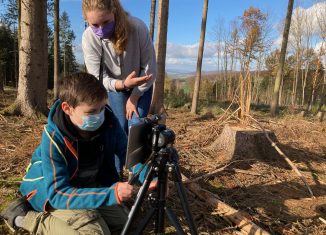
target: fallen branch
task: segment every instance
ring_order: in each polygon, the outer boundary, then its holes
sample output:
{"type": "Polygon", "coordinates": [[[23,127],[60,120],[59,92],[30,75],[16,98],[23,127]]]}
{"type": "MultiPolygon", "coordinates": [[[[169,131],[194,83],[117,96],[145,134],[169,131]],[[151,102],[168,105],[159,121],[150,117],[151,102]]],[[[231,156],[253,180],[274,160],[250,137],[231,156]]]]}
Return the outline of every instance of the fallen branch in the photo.
{"type": "Polygon", "coordinates": [[[320,217],[319,216],[319,220],[325,224],[326,224],[326,220],[320,217]]]}
{"type": "Polygon", "coordinates": [[[6,123],[8,123],[6,119],[3,115],[0,114],[0,119],[1,119],[6,123]]]}
{"type": "MultiPolygon", "coordinates": [[[[196,183],[187,183],[185,186],[198,197],[202,200],[206,202],[208,206],[215,209],[219,216],[220,216],[228,222],[230,221],[236,225],[240,229],[242,233],[250,235],[256,234],[263,235],[269,235],[270,233],[265,230],[261,228],[249,219],[246,217],[244,213],[237,210],[218,199],[216,195],[206,190],[204,190],[196,183]]],[[[190,180],[186,176],[182,175],[183,182],[186,182],[190,180]]]]}
{"type": "MultiPolygon", "coordinates": [[[[218,126],[224,125],[223,124],[228,121],[232,116],[233,118],[235,113],[236,113],[240,110],[240,106],[239,108],[232,112],[231,115],[230,115],[224,120],[220,123],[219,122],[218,126]]],[[[229,113],[229,111],[227,110],[225,110],[221,108],[222,112],[223,110],[225,114],[229,113]]]]}
{"type": "Polygon", "coordinates": [[[241,160],[233,161],[226,165],[215,170],[213,170],[213,171],[198,177],[193,179],[187,179],[189,180],[182,182],[186,184],[190,183],[195,182],[196,182],[205,178],[211,177],[212,176],[224,170],[229,166],[234,163],[238,162],[247,161],[254,160],[252,159],[249,159],[245,160],[241,160]]]}
{"type": "Polygon", "coordinates": [[[267,175],[265,174],[261,174],[254,172],[246,170],[239,169],[233,168],[235,169],[230,169],[230,171],[235,171],[233,172],[244,174],[256,176],[263,176],[263,177],[267,175]]]}
{"type": "Polygon", "coordinates": [[[0,183],[16,184],[21,184],[22,182],[23,181],[18,181],[8,180],[0,179],[0,183]]]}
{"type": "Polygon", "coordinates": [[[251,116],[249,115],[245,115],[247,116],[257,124],[261,129],[264,133],[264,134],[268,140],[271,144],[276,150],[285,160],[291,167],[296,173],[304,183],[306,186],[312,198],[316,198],[315,197],[312,191],[305,178],[298,169],[292,162],[281,150],[276,144],[268,135],[268,134],[262,125],[255,119],[251,116]]]}

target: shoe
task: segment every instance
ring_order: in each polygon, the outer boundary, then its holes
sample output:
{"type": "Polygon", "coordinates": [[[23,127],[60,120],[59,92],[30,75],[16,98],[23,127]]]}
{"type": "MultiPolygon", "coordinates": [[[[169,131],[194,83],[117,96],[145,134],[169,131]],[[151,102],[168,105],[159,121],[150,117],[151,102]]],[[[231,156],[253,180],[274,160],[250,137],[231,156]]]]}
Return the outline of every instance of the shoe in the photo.
{"type": "Polygon", "coordinates": [[[20,197],[22,198],[19,198],[10,203],[9,206],[0,213],[0,217],[4,219],[5,222],[10,229],[11,231],[15,232],[18,228],[15,224],[14,222],[16,217],[19,216],[25,216],[30,209],[31,211],[31,207],[25,197],[20,197]]]}

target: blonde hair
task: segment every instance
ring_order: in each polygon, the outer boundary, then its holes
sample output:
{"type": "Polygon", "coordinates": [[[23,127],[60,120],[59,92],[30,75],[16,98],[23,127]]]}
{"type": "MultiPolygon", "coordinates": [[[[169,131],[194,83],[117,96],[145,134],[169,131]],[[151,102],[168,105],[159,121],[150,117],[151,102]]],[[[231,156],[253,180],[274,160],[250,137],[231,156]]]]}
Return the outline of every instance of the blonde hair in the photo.
{"type": "Polygon", "coordinates": [[[131,28],[131,24],[128,19],[128,14],[123,8],[118,0],[82,0],[82,9],[84,18],[87,20],[86,15],[87,12],[95,10],[107,10],[113,13],[115,18],[115,28],[114,35],[110,39],[112,42],[116,53],[120,55],[126,50],[128,39],[128,33],[131,28]]]}

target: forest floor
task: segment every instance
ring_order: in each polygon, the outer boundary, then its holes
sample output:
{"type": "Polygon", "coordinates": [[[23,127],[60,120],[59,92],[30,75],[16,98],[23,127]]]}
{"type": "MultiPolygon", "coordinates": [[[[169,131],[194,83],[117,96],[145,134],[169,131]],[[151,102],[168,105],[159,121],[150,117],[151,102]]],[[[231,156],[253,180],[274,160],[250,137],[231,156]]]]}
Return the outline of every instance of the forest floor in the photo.
{"type": "MultiPolygon", "coordinates": [[[[307,189],[303,183],[282,158],[276,154],[273,158],[266,159],[262,156],[227,159],[223,158],[223,151],[216,150],[212,151],[208,148],[221,133],[224,125],[218,121],[220,116],[209,112],[198,115],[190,115],[188,110],[183,109],[168,110],[167,126],[176,133],[176,147],[180,156],[180,165],[182,173],[191,179],[203,175],[221,167],[226,166],[224,170],[213,176],[198,182],[201,187],[219,196],[221,200],[235,208],[248,214],[252,221],[273,234],[326,234],[326,122],[319,122],[313,118],[304,118],[298,115],[290,114],[271,119],[266,112],[254,111],[253,114],[256,119],[263,120],[262,124],[265,128],[274,132],[278,140],[278,145],[298,168],[307,180],[316,198],[311,198],[307,189]]],[[[30,119],[25,117],[0,115],[0,211],[4,208],[10,201],[19,196],[18,190],[19,182],[23,177],[33,151],[39,143],[43,126],[47,123],[45,119],[30,119]]],[[[200,234],[238,234],[239,230],[225,222],[213,209],[208,207],[204,201],[198,199],[193,193],[187,192],[191,210],[200,234]]],[[[184,221],[181,208],[176,194],[173,189],[169,195],[169,203],[178,216],[184,221]]],[[[0,110],[13,102],[16,94],[11,90],[6,90],[5,94],[0,94],[0,110]]],[[[0,225],[0,234],[10,234],[1,220],[0,225]]],[[[174,235],[173,228],[169,227],[166,231],[174,235]]],[[[230,118],[229,122],[237,122],[230,118]]]]}

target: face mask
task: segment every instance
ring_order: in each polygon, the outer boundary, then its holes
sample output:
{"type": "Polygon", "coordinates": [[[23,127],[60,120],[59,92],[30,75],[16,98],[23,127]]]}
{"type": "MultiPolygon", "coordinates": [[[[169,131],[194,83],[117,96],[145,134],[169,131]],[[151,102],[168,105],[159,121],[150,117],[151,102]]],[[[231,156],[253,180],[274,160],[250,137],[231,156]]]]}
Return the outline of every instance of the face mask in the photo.
{"type": "Polygon", "coordinates": [[[109,38],[113,35],[115,28],[115,21],[112,21],[107,23],[101,27],[99,27],[91,26],[91,27],[93,31],[98,37],[103,38],[109,38]]]}
{"type": "Polygon", "coordinates": [[[98,129],[103,123],[105,119],[104,111],[103,109],[100,113],[91,115],[87,115],[82,117],[83,121],[82,125],[78,125],[78,126],[81,130],[88,131],[94,131],[98,129]]]}

